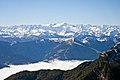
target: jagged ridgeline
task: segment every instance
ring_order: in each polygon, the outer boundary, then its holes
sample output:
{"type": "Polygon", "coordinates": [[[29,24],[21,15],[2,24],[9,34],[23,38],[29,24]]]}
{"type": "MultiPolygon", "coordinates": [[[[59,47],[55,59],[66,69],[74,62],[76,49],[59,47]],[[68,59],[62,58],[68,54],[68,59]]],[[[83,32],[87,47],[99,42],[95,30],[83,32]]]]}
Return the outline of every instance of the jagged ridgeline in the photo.
{"type": "Polygon", "coordinates": [[[100,54],[99,58],[93,61],[87,62],[85,62],[81,64],[77,67],[71,70],[64,71],[60,70],[43,70],[35,71],[29,72],[31,71],[26,71],[20,72],[11,76],[4,80],[120,80],[120,43],[118,43],[109,50],[100,54]]]}
{"type": "Polygon", "coordinates": [[[59,23],[61,24],[57,24],[39,25],[24,25],[4,26],[0,26],[0,68],[2,68],[11,64],[25,64],[37,62],[45,60],[57,59],[64,60],[95,60],[101,52],[108,50],[110,48],[115,44],[119,42],[120,42],[120,26],[110,25],[100,25],[102,26],[96,25],[89,25],[91,24],[86,25],[80,24],[81,25],[76,25],[64,23],[59,23]]]}

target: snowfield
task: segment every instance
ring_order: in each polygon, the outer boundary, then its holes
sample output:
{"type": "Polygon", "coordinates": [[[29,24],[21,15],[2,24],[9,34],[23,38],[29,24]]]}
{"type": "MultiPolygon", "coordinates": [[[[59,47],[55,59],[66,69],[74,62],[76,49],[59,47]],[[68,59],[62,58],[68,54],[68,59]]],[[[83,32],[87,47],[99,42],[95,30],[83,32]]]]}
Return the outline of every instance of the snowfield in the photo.
{"type": "Polygon", "coordinates": [[[52,60],[48,62],[46,62],[42,61],[37,63],[30,64],[20,65],[8,65],[11,67],[7,67],[0,69],[0,80],[3,80],[13,74],[17,73],[21,71],[27,70],[30,71],[34,71],[44,69],[52,69],[50,70],[57,69],[64,70],[68,70],[72,69],[76,67],[80,64],[88,60],[82,60],[84,61],[78,60],[64,60],[66,61],[58,60],[52,60]]]}

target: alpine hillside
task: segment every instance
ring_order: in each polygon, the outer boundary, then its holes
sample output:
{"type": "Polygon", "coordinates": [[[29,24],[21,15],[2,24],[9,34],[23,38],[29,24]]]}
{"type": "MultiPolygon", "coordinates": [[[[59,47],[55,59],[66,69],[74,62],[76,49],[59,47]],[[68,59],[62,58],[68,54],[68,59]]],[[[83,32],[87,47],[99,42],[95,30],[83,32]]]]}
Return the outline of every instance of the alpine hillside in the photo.
{"type": "Polygon", "coordinates": [[[92,25],[88,24],[86,25],[80,24],[75,25],[64,23],[59,23],[61,24],[57,24],[37,25],[24,25],[4,26],[0,26],[0,66],[1,68],[10,64],[23,64],[36,62],[45,60],[46,61],[53,59],[70,60],[93,60],[97,58],[99,54],[100,53],[107,50],[117,43],[120,42],[120,26],[110,25],[100,25],[102,26],[96,25],[92,25]]]}

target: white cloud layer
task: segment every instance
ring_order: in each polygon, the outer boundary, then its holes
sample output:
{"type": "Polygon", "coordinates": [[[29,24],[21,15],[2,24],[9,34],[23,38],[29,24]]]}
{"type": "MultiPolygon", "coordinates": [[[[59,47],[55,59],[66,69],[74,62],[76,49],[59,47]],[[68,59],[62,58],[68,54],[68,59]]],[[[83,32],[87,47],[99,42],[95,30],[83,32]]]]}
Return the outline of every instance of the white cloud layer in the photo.
{"type": "Polygon", "coordinates": [[[84,61],[78,60],[67,60],[63,61],[59,60],[52,60],[48,62],[40,62],[31,64],[19,65],[8,65],[11,67],[7,67],[0,69],[0,80],[3,80],[13,74],[17,73],[21,71],[27,70],[30,71],[34,71],[42,69],[51,69],[51,70],[55,69],[68,70],[72,69],[76,67],[80,64],[86,61],[85,59],[84,61]]]}

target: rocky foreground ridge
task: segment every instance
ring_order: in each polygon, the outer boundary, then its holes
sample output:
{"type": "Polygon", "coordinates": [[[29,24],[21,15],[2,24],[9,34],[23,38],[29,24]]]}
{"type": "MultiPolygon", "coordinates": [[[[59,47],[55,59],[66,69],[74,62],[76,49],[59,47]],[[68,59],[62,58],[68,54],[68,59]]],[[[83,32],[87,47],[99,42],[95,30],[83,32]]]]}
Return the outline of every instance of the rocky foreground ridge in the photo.
{"type": "Polygon", "coordinates": [[[99,58],[93,61],[89,62],[85,62],[80,65],[77,67],[71,70],[64,71],[60,70],[43,70],[35,71],[29,72],[31,71],[26,71],[20,72],[16,74],[14,74],[4,80],[119,80],[120,78],[120,43],[118,43],[109,50],[100,54],[99,58]]]}

